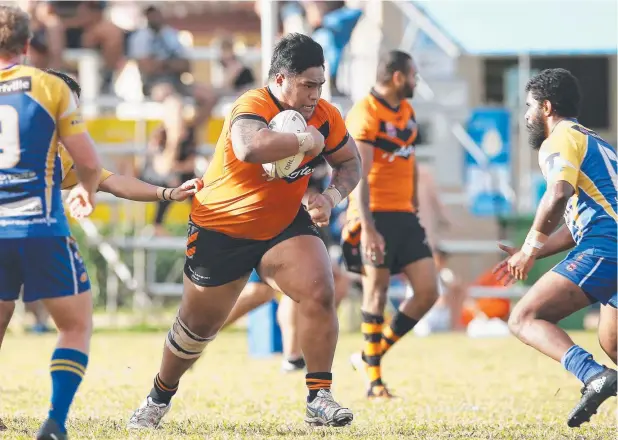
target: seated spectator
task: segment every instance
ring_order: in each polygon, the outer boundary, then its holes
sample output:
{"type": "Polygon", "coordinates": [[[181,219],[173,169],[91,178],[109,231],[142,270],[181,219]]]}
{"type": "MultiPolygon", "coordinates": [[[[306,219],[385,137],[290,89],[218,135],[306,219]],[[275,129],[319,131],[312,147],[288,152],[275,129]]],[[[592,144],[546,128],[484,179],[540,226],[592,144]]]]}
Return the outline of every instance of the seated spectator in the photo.
{"type": "Polygon", "coordinates": [[[306,20],[304,8],[296,1],[287,1],[285,2],[280,2],[279,14],[282,25],[284,35],[290,33],[301,33],[307,35],[311,33],[309,25],[306,20]]]}
{"type": "Polygon", "coordinates": [[[303,1],[302,3],[305,7],[307,20],[314,30],[312,36],[323,48],[329,74],[331,93],[332,96],[341,95],[336,86],[336,79],[339,66],[345,47],[349,43],[353,31],[362,14],[362,10],[348,7],[346,6],[344,1],[303,1]]]}
{"type": "Polygon", "coordinates": [[[81,1],[77,2],[67,1],[54,1],[50,2],[61,17],[65,29],[66,47],[70,49],[79,49],[83,48],[99,50],[104,61],[103,86],[104,91],[110,89],[114,72],[121,70],[125,63],[126,36],[124,31],[105,18],[104,14],[108,1],[81,1]]]}
{"type": "MultiPolygon", "coordinates": [[[[177,154],[172,163],[169,173],[163,174],[159,174],[157,163],[161,161],[167,161],[169,156],[165,154],[166,142],[166,132],[163,124],[156,129],[154,131],[150,137],[149,148],[149,153],[144,170],[142,174],[142,179],[154,185],[166,187],[175,187],[186,181],[195,177],[196,155],[197,144],[196,139],[196,128],[193,121],[187,124],[187,129],[180,143],[180,147],[177,154]]],[[[154,228],[155,235],[161,236],[167,234],[163,225],[166,213],[171,203],[172,202],[160,200],[158,203],[155,217],[154,228]]]]}
{"type": "Polygon", "coordinates": [[[163,155],[168,158],[155,163],[155,167],[160,175],[166,175],[170,173],[175,163],[182,138],[187,136],[187,128],[183,116],[183,98],[191,96],[195,99],[197,108],[194,122],[196,127],[202,126],[208,116],[215,100],[210,89],[197,84],[187,85],[182,80],[183,74],[190,74],[191,66],[187,53],[178,36],[178,31],[166,25],[161,11],[156,6],[149,6],[144,11],[147,21],[147,27],[134,31],[129,40],[129,56],[137,61],[142,81],[144,95],[155,101],[160,102],[164,105],[163,123],[166,135],[166,144],[163,155]]]}
{"type": "Polygon", "coordinates": [[[253,73],[238,57],[235,53],[233,40],[226,38],[221,42],[220,49],[220,57],[219,61],[225,71],[224,80],[224,87],[227,92],[241,93],[251,88],[255,85],[255,78],[253,73]]]}
{"type": "Polygon", "coordinates": [[[31,24],[32,36],[30,44],[29,56],[31,65],[38,68],[51,68],[59,70],[64,69],[63,56],[63,52],[66,46],[65,28],[53,5],[49,2],[39,1],[30,1],[28,5],[28,12],[31,17],[31,24]]]}

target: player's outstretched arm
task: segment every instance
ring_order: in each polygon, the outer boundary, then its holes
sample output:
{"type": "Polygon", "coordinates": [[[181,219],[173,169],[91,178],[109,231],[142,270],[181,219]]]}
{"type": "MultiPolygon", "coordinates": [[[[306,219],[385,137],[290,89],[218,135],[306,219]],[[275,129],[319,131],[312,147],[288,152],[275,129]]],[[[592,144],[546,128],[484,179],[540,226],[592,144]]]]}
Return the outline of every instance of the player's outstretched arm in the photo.
{"type": "Polygon", "coordinates": [[[200,179],[192,179],[175,188],[165,188],[153,185],[132,177],[114,174],[105,179],[99,186],[99,190],[113,194],[117,197],[129,200],[143,202],[149,202],[162,200],[171,201],[184,201],[199,190],[201,181],[200,179]]]}
{"type": "Polygon", "coordinates": [[[518,280],[525,280],[535,261],[551,237],[565,211],[569,199],[574,193],[574,188],[572,184],[564,180],[553,180],[540,203],[532,226],[521,249],[517,251],[506,261],[499,264],[494,270],[499,281],[505,278],[505,285],[518,280]]]}
{"type": "MultiPolygon", "coordinates": [[[[296,155],[300,152],[305,153],[316,148],[319,144],[321,135],[312,127],[308,127],[308,132],[298,134],[277,132],[269,129],[264,121],[250,118],[244,118],[234,121],[231,129],[231,137],[234,153],[239,160],[246,162],[263,164],[272,162],[296,155]]],[[[320,152],[324,142],[322,136],[320,152]]]]}
{"type": "MultiPolygon", "coordinates": [[[[569,230],[565,223],[558,230],[549,236],[548,240],[536,256],[535,259],[542,259],[570,249],[576,245],[569,230]]],[[[493,272],[494,274],[498,274],[497,280],[500,281],[504,279],[506,283],[512,281],[508,278],[504,278],[508,276],[508,262],[511,257],[521,250],[518,248],[512,247],[499,242],[498,247],[509,255],[494,267],[493,272]]]]}

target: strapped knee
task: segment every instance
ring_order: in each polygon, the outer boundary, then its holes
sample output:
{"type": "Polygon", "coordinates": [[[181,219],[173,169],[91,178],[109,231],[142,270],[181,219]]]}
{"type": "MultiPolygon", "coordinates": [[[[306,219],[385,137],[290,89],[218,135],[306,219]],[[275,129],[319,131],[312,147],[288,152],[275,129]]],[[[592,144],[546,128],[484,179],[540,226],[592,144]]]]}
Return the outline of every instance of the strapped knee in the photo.
{"type": "Polygon", "coordinates": [[[166,344],[169,350],[176,356],[183,359],[194,359],[199,357],[206,347],[216,336],[216,334],[205,338],[199,336],[192,332],[184,322],[177,316],[169,332],[166,340],[166,344]]]}

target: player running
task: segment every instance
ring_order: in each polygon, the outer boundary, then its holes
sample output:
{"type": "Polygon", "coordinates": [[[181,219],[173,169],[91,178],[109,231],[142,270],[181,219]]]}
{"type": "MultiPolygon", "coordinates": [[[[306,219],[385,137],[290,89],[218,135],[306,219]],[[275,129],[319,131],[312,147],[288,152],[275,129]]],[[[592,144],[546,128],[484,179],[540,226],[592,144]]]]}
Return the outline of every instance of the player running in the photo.
{"type": "Polygon", "coordinates": [[[438,297],[436,269],[424,230],[417,216],[417,168],[414,145],[418,131],[414,111],[406,99],[412,98],[417,79],[417,69],[411,55],[400,51],[391,51],[381,59],[378,66],[377,83],[367,97],[356,103],[347,115],[346,123],[362,157],[363,171],[361,182],[350,198],[342,244],[344,260],[349,271],[362,274],[363,301],[362,308],[362,331],[365,341],[364,352],[352,355],[351,360],[353,366],[366,372],[368,385],[367,398],[389,398],[393,397],[382,381],[381,360],[391,346],[412,329],[434,304],[438,297]],[[416,294],[403,303],[389,325],[384,328],[384,312],[391,275],[403,272],[416,294]]]}
{"type": "Polygon", "coordinates": [[[204,177],[204,188],[195,196],[189,224],[183,295],[179,312],[167,337],[161,366],[151,391],[129,421],[130,428],[155,428],[169,409],[172,396],[177,392],[180,379],[218,333],[254,268],[265,282],[299,302],[299,336],[307,367],[306,383],[309,390],[306,405],[306,423],[318,425],[340,426],[352,423],[352,412],[335,401],[330,392],[332,377],[331,370],[338,334],[338,324],[334,303],[334,284],[329,256],[316,227],[328,224],[331,210],[357,186],[360,174],[360,160],[354,141],[349,137],[343,120],[337,109],[320,97],[324,76],[324,56],[321,46],[309,37],[299,34],[288,34],[274,48],[267,87],[251,90],[237,99],[227,117],[211,163],[204,177]],[[331,184],[324,192],[308,198],[305,211],[300,205],[314,166],[325,158],[334,169],[331,184]],[[290,108],[299,111],[308,122],[307,132],[298,134],[276,132],[268,129],[268,123],[279,112],[290,108]],[[300,153],[308,154],[296,173],[284,179],[268,180],[262,165],[300,153]]]}
{"type": "MultiPolygon", "coordinates": [[[[289,297],[273,290],[269,285],[263,282],[255,270],[251,274],[247,284],[241,293],[225,322],[223,328],[232,324],[240,318],[258,307],[274,299],[278,301],[277,320],[281,329],[283,356],[281,367],[282,372],[292,372],[305,370],[306,365],[302,353],[298,336],[298,304],[289,297]]],[[[340,263],[331,257],[333,274],[335,286],[335,308],[337,308],[347,293],[349,286],[347,275],[340,267],[340,263]]],[[[304,198],[308,198],[313,193],[322,192],[328,184],[328,165],[324,163],[316,168],[310,179],[304,198]]],[[[332,241],[331,233],[328,227],[322,227],[319,233],[328,250],[332,241]]]]}
{"type": "Polygon", "coordinates": [[[61,79],[34,68],[20,64],[21,58],[27,53],[30,33],[28,15],[17,7],[0,6],[0,269],[0,299],[14,300],[23,284],[25,301],[43,300],[59,331],[58,343],[51,360],[52,395],[48,417],[37,434],[38,439],[67,439],[65,423],[69,409],[87,367],[92,324],[92,304],[89,279],[75,243],[70,239],[69,228],[61,198],[60,183],[61,179],[60,160],[57,153],[59,139],[73,158],[80,183],[71,191],[70,200],[78,217],[90,216],[94,208],[94,194],[101,175],[101,166],[71,90],[61,79]]]}
{"type": "Polygon", "coordinates": [[[547,183],[547,190],[537,210],[533,224],[521,249],[499,246],[511,256],[494,268],[500,279],[504,278],[507,283],[516,280],[525,280],[536,259],[542,258],[573,248],[566,258],[538,280],[515,307],[509,320],[509,326],[513,334],[523,342],[559,362],[584,384],[580,401],[568,416],[568,426],[577,427],[588,421],[606,399],[617,394],[617,371],[597,363],[589,352],[578,345],[555,323],[592,303],[602,302],[598,334],[601,346],[615,364],[617,360],[617,163],[616,149],[577,121],[581,98],[577,79],[565,69],[547,69],[530,79],[526,86],[528,108],[525,117],[532,148],[539,151],[539,164],[547,183]],[[564,214],[565,224],[555,230],[564,214]]]}
{"type": "MultiPolygon", "coordinates": [[[[162,200],[183,201],[195,193],[201,183],[199,179],[193,179],[189,180],[177,188],[166,188],[154,186],[132,177],[117,175],[103,168],[97,190],[110,193],[120,198],[136,201],[158,201],[162,200]]],[[[61,174],[62,178],[61,185],[61,190],[68,190],[74,188],[79,180],[74,162],[65,148],[60,144],[57,149],[60,158],[61,174]]],[[[0,348],[11,318],[14,312],[16,299],[3,297],[0,301],[0,348]]],[[[63,80],[73,92],[78,104],[81,93],[81,88],[75,80],[66,74],[49,69],[45,69],[46,72],[63,80]]]]}

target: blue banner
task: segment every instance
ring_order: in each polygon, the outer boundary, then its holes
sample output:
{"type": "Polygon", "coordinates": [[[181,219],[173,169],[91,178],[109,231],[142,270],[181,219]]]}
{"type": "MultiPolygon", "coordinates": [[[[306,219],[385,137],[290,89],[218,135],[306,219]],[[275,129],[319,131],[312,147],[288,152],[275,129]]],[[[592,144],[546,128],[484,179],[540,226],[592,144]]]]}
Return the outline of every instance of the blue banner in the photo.
{"type": "Polygon", "coordinates": [[[469,209],[472,214],[478,216],[487,216],[506,215],[511,213],[512,206],[505,196],[510,186],[511,178],[511,135],[510,114],[507,110],[500,108],[479,108],[473,110],[467,128],[468,134],[481,149],[475,157],[466,151],[464,159],[464,176],[469,209]],[[488,161],[485,165],[479,155],[488,161]]]}

